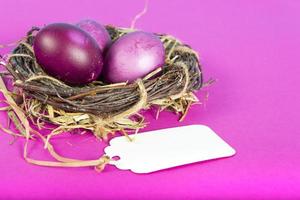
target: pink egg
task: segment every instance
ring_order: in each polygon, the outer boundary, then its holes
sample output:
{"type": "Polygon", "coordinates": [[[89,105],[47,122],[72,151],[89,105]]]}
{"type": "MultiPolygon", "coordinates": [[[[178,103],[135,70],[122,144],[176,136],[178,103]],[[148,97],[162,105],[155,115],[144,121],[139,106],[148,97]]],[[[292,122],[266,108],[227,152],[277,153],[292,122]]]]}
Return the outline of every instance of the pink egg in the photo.
{"type": "Polygon", "coordinates": [[[71,85],[79,85],[91,82],[97,79],[101,72],[103,64],[102,52],[94,39],[86,32],[74,25],[63,23],[56,23],[45,26],[38,32],[34,40],[33,48],[38,63],[39,63],[46,73],[71,85]]]}
{"type": "Polygon", "coordinates": [[[113,43],[109,49],[105,58],[103,76],[106,81],[112,83],[130,81],[128,82],[132,82],[138,79],[143,77],[155,69],[164,65],[165,57],[165,50],[163,45],[159,38],[155,34],[139,31],[135,32],[129,33],[123,36],[113,43]]]}
{"type": "Polygon", "coordinates": [[[110,36],[108,32],[103,25],[100,24],[95,21],[87,19],[88,20],[83,20],[78,23],[77,26],[90,34],[96,41],[102,51],[105,51],[110,44],[111,44],[111,40],[110,36]]]}

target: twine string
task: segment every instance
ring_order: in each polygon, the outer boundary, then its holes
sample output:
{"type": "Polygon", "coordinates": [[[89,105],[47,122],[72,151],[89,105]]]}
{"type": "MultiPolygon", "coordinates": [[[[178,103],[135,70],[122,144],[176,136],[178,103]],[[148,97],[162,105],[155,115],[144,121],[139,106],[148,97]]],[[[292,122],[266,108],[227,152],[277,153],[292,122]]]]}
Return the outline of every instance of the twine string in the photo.
{"type": "MultiPolygon", "coordinates": [[[[12,97],[9,94],[9,92],[6,87],[2,78],[0,76],[0,90],[3,94],[7,102],[15,112],[22,124],[20,124],[24,127],[26,140],[25,142],[23,156],[26,161],[32,164],[43,166],[62,167],[84,167],[93,166],[98,171],[102,171],[109,162],[110,158],[106,155],[102,155],[99,159],[93,160],[80,160],[68,158],[59,155],[54,149],[51,143],[42,135],[36,130],[32,129],[27,118],[23,112],[19,108],[12,97]],[[33,159],[28,156],[28,144],[31,137],[31,133],[32,133],[40,138],[44,143],[50,154],[53,158],[58,161],[46,161],[33,159]]],[[[1,129],[3,129],[2,127],[1,125],[1,129]]]]}

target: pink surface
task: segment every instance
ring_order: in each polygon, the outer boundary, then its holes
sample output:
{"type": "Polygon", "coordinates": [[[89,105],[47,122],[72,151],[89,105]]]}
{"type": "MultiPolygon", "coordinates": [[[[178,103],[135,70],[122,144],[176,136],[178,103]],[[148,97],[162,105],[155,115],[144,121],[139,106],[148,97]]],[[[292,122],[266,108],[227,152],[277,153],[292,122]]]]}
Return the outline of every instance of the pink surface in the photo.
{"type": "MultiPolygon", "coordinates": [[[[180,38],[200,52],[206,78],[213,77],[218,79],[217,83],[209,89],[209,100],[205,107],[199,105],[193,106],[184,123],[179,123],[173,114],[163,113],[158,121],[154,120],[151,111],[146,114],[150,124],[145,130],[200,123],[211,127],[237,150],[237,155],[231,158],[194,164],[147,175],[137,175],[128,171],[122,171],[110,166],[100,175],[90,168],[72,169],[38,167],[26,163],[22,158],[22,140],[18,140],[12,145],[8,145],[12,138],[5,134],[0,133],[0,199],[118,199],[138,199],[142,198],[155,199],[171,198],[176,199],[240,199],[244,198],[259,199],[300,199],[300,145],[299,116],[300,104],[299,82],[300,64],[299,58],[300,46],[300,1],[293,0],[271,1],[216,1],[187,1],[151,0],[148,14],[137,23],[137,27],[144,30],[170,33],[180,38]]],[[[0,43],[8,43],[22,37],[32,25],[40,25],[59,21],[76,22],[84,18],[90,18],[103,22],[128,27],[132,18],[143,6],[143,1],[77,1],[73,0],[31,1],[7,0],[1,2],[0,22],[1,26],[0,43]]],[[[106,144],[97,142],[91,135],[86,135],[54,140],[58,150],[65,155],[88,159],[95,158],[101,154],[101,148],[106,144]]],[[[36,145],[32,145],[30,149],[34,158],[43,158],[48,155],[36,145]]],[[[2,124],[7,120],[2,112],[1,117],[2,124]]]]}

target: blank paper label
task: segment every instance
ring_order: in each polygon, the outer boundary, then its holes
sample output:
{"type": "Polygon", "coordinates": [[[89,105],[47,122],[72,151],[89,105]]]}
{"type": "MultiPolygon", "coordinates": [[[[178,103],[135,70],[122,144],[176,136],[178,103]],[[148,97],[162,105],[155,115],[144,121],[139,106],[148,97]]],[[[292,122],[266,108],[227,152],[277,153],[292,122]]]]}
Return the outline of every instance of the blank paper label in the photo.
{"type": "Polygon", "coordinates": [[[223,140],[212,130],[208,127],[203,125],[192,125],[188,126],[185,126],[140,133],[130,137],[134,140],[131,141],[125,136],[113,138],[110,142],[110,146],[105,148],[105,153],[110,157],[118,156],[120,159],[115,161],[111,161],[111,164],[115,165],[118,169],[130,170],[136,173],[148,173],[164,169],[212,159],[227,157],[231,156],[235,154],[235,150],[223,140]]]}

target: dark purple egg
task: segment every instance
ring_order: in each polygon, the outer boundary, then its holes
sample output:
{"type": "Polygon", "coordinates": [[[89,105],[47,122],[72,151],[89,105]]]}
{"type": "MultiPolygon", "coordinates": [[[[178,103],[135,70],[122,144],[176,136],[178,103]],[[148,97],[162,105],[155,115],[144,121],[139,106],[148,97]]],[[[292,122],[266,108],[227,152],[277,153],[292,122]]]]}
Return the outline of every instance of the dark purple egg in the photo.
{"type": "Polygon", "coordinates": [[[100,74],[103,66],[103,62],[102,51],[93,38],[87,33],[78,27],[74,25],[63,23],[55,23],[46,26],[39,31],[35,37],[33,46],[35,55],[38,62],[46,73],[68,84],[75,85],[82,85],[96,80],[100,74]]]}
{"type": "Polygon", "coordinates": [[[111,43],[111,39],[109,34],[105,27],[97,22],[92,20],[87,19],[81,21],[77,24],[76,25],[82,29],[90,34],[97,42],[97,43],[102,50],[104,52],[111,43]]]}
{"type": "Polygon", "coordinates": [[[112,83],[130,81],[128,82],[132,82],[138,79],[143,77],[152,71],[159,67],[163,66],[165,61],[165,50],[163,45],[159,38],[155,34],[138,31],[136,32],[129,33],[123,36],[113,43],[109,49],[105,58],[105,68],[103,72],[103,76],[106,81],[112,83]]]}

